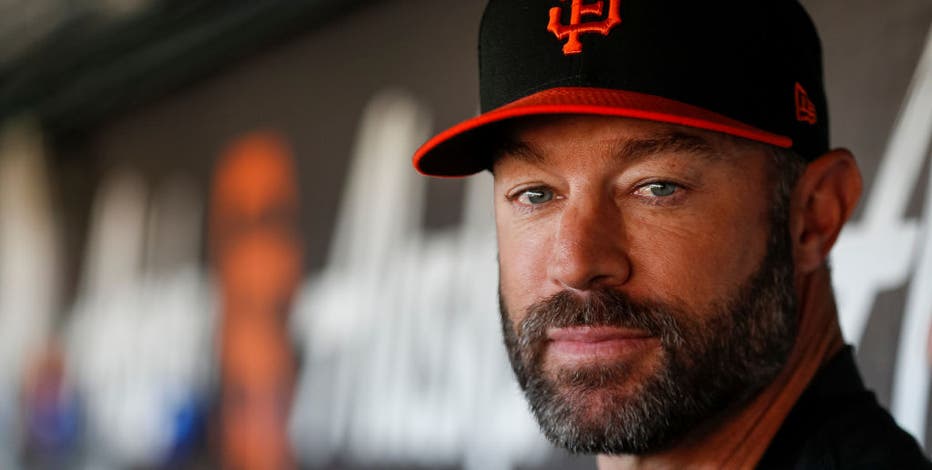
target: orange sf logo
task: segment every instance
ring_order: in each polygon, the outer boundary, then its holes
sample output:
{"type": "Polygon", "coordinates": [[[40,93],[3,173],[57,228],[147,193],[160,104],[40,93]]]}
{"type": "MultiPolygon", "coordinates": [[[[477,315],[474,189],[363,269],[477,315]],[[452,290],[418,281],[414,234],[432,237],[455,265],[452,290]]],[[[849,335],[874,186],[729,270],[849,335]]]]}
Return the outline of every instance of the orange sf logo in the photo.
{"type": "Polygon", "coordinates": [[[609,12],[606,18],[598,21],[584,21],[582,16],[591,16],[602,17],[605,0],[600,0],[594,3],[583,4],[583,0],[572,0],[570,20],[570,25],[565,25],[560,22],[562,7],[552,7],[549,12],[550,19],[547,30],[551,32],[560,40],[569,39],[562,49],[565,55],[582,53],[582,44],[579,40],[579,35],[586,33],[599,33],[605,36],[616,26],[621,23],[620,8],[620,0],[610,0],[609,12]]]}

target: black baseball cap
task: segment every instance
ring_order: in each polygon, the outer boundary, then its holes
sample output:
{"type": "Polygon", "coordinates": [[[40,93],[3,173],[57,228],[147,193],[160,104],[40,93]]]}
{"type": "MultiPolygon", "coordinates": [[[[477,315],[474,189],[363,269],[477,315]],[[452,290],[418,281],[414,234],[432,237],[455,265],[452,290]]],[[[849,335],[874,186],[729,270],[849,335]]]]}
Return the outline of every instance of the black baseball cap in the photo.
{"type": "Polygon", "coordinates": [[[552,114],[582,114],[629,117],[676,124],[723,133],[794,150],[810,162],[828,150],[828,114],[824,90],[820,41],[812,21],[797,0],[489,0],[481,22],[479,46],[481,114],[435,136],[418,149],[412,161],[419,172],[434,176],[465,176],[491,167],[496,124],[525,116],[552,114]]]}

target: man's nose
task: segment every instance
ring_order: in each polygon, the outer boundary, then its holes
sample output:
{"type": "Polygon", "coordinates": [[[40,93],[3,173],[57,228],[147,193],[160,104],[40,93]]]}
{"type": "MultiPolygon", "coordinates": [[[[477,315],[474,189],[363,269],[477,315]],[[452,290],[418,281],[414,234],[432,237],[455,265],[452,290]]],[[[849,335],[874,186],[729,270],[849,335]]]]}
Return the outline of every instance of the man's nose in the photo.
{"type": "Polygon", "coordinates": [[[587,291],[595,288],[620,286],[629,279],[631,267],[626,248],[626,236],[620,212],[612,200],[606,201],[590,201],[577,204],[567,203],[563,210],[552,247],[551,257],[548,267],[548,275],[552,281],[559,284],[561,288],[579,291],[587,291]]]}

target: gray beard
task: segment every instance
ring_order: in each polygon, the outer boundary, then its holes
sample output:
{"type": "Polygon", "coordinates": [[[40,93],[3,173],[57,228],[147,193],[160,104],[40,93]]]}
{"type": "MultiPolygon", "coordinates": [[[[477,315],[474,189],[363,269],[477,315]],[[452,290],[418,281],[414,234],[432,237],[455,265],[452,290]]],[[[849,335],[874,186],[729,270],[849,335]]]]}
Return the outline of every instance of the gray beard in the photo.
{"type": "Polygon", "coordinates": [[[516,329],[508,314],[503,293],[499,293],[504,339],[514,373],[544,434],[554,444],[575,453],[648,454],[668,448],[692,430],[730,408],[746,402],[775,378],[786,362],[798,331],[790,236],[784,225],[773,231],[765,258],[756,272],[725,299],[708,304],[700,310],[681,308],[661,302],[636,302],[614,290],[592,292],[584,299],[569,292],[560,292],[529,307],[527,316],[516,329]],[[628,383],[623,391],[618,385],[630,382],[631,364],[619,363],[558,370],[548,375],[543,366],[547,328],[585,325],[621,327],[644,330],[659,338],[662,349],[661,360],[654,373],[639,383],[628,383]]]}

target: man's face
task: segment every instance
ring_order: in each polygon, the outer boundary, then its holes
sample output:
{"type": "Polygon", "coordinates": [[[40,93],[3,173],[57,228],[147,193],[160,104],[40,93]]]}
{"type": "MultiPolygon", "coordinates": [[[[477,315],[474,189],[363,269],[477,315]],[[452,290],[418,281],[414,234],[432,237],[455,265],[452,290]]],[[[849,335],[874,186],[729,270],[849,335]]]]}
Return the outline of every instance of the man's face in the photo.
{"type": "Polygon", "coordinates": [[[505,340],[515,372],[546,435],[555,443],[573,451],[593,453],[643,453],[659,450],[722,414],[770,382],[785,362],[796,331],[791,249],[785,217],[775,213],[771,154],[764,147],[705,132],[675,126],[616,118],[572,116],[529,119],[513,127],[494,166],[496,219],[500,257],[500,292],[505,340]]]}

